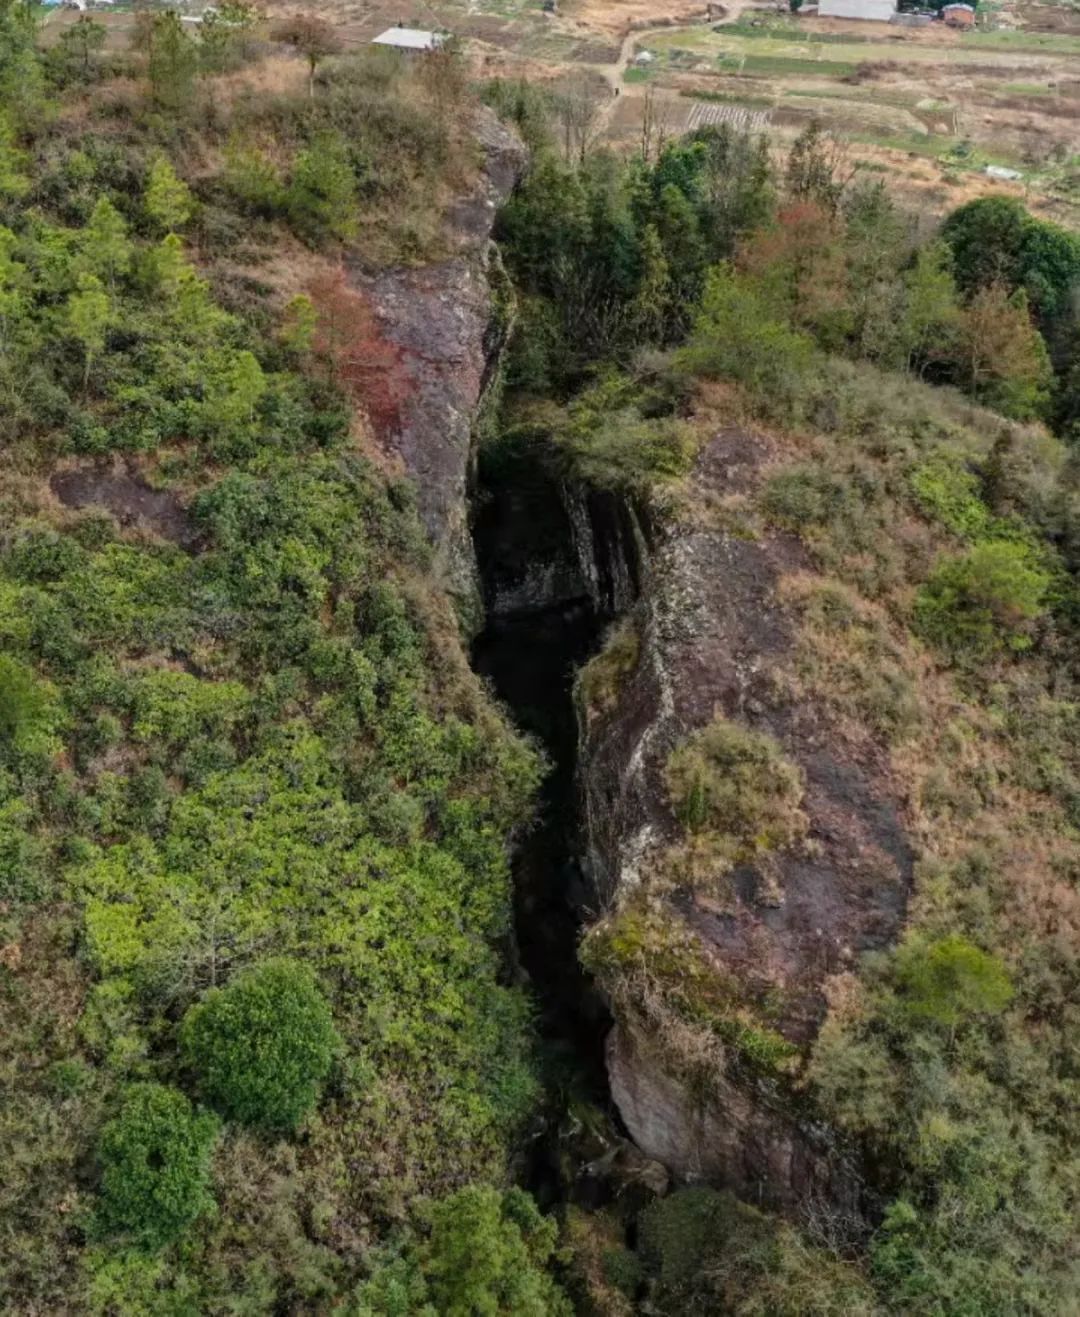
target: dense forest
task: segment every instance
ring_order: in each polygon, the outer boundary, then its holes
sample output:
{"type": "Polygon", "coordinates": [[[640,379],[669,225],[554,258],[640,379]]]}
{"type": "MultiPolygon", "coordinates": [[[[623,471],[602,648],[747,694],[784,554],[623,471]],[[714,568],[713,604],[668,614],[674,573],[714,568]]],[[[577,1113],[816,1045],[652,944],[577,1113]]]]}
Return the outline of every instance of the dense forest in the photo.
{"type": "MultiPolygon", "coordinates": [[[[91,16],[47,44],[21,0],[0,0],[0,1073],[3,1077],[0,1306],[21,1313],[673,1314],[1019,1314],[1069,1311],[1076,1288],[1077,882],[1080,796],[1075,679],[1080,570],[1080,240],[1004,197],[968,202],[932,229],[894,205],[882,180],[847,168],[842,147],[811,125],[788,151],[722,128],[644,144],[632,159],[564,146],[558,93],[499,82],[473,88],[453,50],[407,66],[390,55],[340,52],[332,29],[311,16],[268,31],[241,2],[191,32],[171,11],[142,13],[131,48],[114,52],[91,16]],[[487,401],[480,443],[534,450],[558,480],[651,506],[657,519],[689,517],[690,473],[706,432],[733,421],[780,435],[785,455],[754,498],[707,512],[741,536],[778,528],[804,543],[820,575],[789,586],[800,625],[799,692],[865,724],[910,789],[920,856],[903,939],[848,975],[813,1046],[793,1046],[766,1018],[709,998],[698,964],[644,891],[585,930],[580,957],[616,1009],[649,1020],[646,982],[697,1038],[715,1037],[764,1078],[791,1081],[874,1165],[880,1207],[869,1229],[770,1215],[703,1184],[659,1196],[625,1185],[606,1203],[539,1207],[523,1185],[526,1148],[569,1100],[549,1072],[513,947],[510,856],[533,814],[546,762],[469,668],[461,622],[438,578],[410,483],[373,460],[364,429],[388,367],[371,326],[342,295],[343,251],[377,269],[443,255],[442,214],[479,169],[470,124],[485,107],[521,134],[530,162],[496,222],[514,329],[487,401]],[[261,70],[287,52],[303,75],[278,84],[261,70]]],[[[688,843],[656,883],[692,887],[697,873],[803,837],[798,780],[768,743],[717,721],[671,754],[666,781],[688,843]]],[[[638,654],[625,627],[580,675],[579,698],[602,709],[638,654]]]]}

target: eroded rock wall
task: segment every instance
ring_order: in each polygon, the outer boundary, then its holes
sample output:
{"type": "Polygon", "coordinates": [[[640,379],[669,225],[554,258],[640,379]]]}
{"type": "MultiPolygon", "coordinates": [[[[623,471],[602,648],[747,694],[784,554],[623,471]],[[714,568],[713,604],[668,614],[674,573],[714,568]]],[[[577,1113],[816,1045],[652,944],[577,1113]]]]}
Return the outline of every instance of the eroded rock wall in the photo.
{"type": "MultiPolygon", "coordinates": [[[[597,715],[582,715],[580,777],[588,867],[597,909],[608,916],[633,902],[677,925],[706,963],[789,1042],[803,1048],[813,1039],[825,1013],[827,980],[853,965],[858,953],[890,944],[902,921],[913,864],[900,800],[880,747],[841,728],[822,702],[794,700],[783,676],[793,657],[795,623],[783,607],[778,586],[784,576],[813,570],[798,540],[781,534],[754,535],[718,516],[682,515],[660,534],[632,620],[640,638],[633,670],[621,675],[613,704],[597,715]],[[665,857],[684,836],[668,799],[663,774],[671,750],[717,715],[773,737],[803,777],[809,830],[806,843],[703,883],[681,886],[665,870],[665,857]]],[[[680,1175],[730,1187],[750,1200],[799,1214],[813,1205],[856,1217],[864,1198],[855,1154],[817,1121],[790,1068],[772,1077],[741,1063],[735,1050],[703,1080],[683,1072],[642,1017],[616,1008],[617,1024],[607,1046],[612,1095],[638,1147],[680,1175]]],[[[716,435],[700,453],[686,502],[703,509],[754,490],[772,455],[767,437],[729,429],[716,435]]]]}
{"type": "Polygon", "coordinates": [[[479,110],[473,130],[484,160],[474,190],[450,208],[446,221],[446,259],[420,266],[402,265],[370,274],[357,261],[349,264],[349,280],[371,309],[379,338],[379,396],[371,412],[376,441],[400,463],[415,483],[420,514],[435,547],[441,581],[458,599],[471,625],[480,622],[479,589],[468,524],[468,494],[473,463],[473,425],[512,325],[512,299],[491,234],[498,206],[507,198],[524,170],[527,155],[521,141],[489,112],[479,110]]]}

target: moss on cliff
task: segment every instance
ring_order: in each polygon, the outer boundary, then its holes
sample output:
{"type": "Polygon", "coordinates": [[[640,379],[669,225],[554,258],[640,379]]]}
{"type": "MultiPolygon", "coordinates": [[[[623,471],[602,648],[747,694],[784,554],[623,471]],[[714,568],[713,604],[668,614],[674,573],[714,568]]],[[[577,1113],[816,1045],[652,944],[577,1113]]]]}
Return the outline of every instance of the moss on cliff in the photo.
{"type": "Polygon", "coordinates": [[[601,650],[579,670],[576,680],[576,692],[587,721],[601,717],[616,706],[622,686],[637,665],[641,652],[642,641],[638,621],[630,614],[610,629],[601,650]]]}
{"type": "Polygon", "coordinates": [[[720,963],[706,955],[700,939],[674,913],[643,900],[629,904],[591,927],[582,945],[582,961],[598,979],[617,1014],[638,1018],[670,1065],[696,1089],[707,1093],[711,1076],[735,1062],[769,1074],[786,1071],[797,1050],[766,1020],[770,1002],[752,1001],[742,986],[726,973],[720,963]]]}
{"type": "MultiPolygon", "coordinates": [[[[704,870],[710,878],[719,877],[728,867],[795,844],[807,831],[807,817],[801,808],[804,785],[798,768],[785,757],[776,741],[766,734],[753,731],[724,718],[716,717],[709,724],[692,733],[667,759],[664,780],[675,815],[692,838],[684,872],[692,877],[704,870]]],[[[682,871],[684,862],[672,854],[671,863],[682,871]]]]}

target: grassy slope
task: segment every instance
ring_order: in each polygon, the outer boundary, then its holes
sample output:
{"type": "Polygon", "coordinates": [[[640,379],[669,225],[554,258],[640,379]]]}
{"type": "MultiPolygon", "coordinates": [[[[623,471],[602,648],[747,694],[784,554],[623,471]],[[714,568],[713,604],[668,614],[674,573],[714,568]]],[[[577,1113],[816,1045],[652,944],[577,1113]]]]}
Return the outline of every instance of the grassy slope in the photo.
{"type": "MultiPolygon", "coordinates": [[[[1079,713],[1071,655],[1075,587],[1069,573],[1076,513],[1069,455],[1060,443],[909,379],[823,358],[786,391],[762,398],[707,384],[698,409],[703,434],[732,422],[765,424],[776,458],[759,488],[706,511],[706,528],[728,527],[740,538],[794,530],[805,540],[819,571],[782,579],[779,594],[796,625],[797,647],[772,672],[777,701],[828,705],[840,750],[857,760],[871,744],[883,750],[906,807],[906,829],[917,850],[916,883],[901,947],[829,982],[830,1013],[817,1042],[796,1068],[828,1119],[860,1140],[895,1201],[863,1261],[882,1311],[989,1314],[1063,1310],[1076,1263],[1073,1218],[1078,1169],[1068,1113],[1075,1104],[1077,917],[1075,874],[1080,855],[1080,768],[1074,731],[1079,713]],[[1052,581],[1033,647],[1019,657],[1000,649],[950,658],[917,633],[919,592],[939,564],[989,541],[1026,545],[1052,581]],[[928,1006],[914,985],[925,949],[959,934],[1004,969],[1015,993],[1005,1008],[981,1009],[974,983],[934,982],[948,1003],[928,1006]]],[[[663,927],[617,920],[586,946],[619,1001],[619,956],[627,953],[626,990],[632,999],[635,966],[673,975],[669,1005],[687,1025],[717,1032],[691,1048],[701,1058],[747,1042],[731,1023],[753,1017],[753,1005],[715,1014],[708,975],[682,945],[690,931],[667,906],[663,927]]],[[[777,1312],[832,1312],[835,1295],[812,1293],[798,1268],[786,1284],[774,1279],[777,1312]]],[[[611,670],[625,670],[622,632],[582,676],[586,694],[611,670]]],[[[790,1049],[778,1050],[777,1073],[791,1069],[790,1049]]],[[[691,484],[681,517],[697,518],[691,484]]],[[[771,1064],[756,1032],[754,1062],[771,1064]]]]}
{"type": "MultiPolygon", "coordinates": [[[[3,216],[13,233],[19,334],[6,342],[0,582],[0,649],[32,693],[9,719],[0,757],[0,970],[4,1239],[0,1305],[11,1311],[266,1311],[343,1294],[390,1223],[406,1220],[420,1196],[504,1175],[510,1140],[535,1098],[526,1001],[505,983],[499,951],[509,916],[506,836],[525,818],[538,767],[468,672],[453,614],[428,575],[428,554],[407,487],[384,476],[357,452],[358,433],[317,352],[283,348],[274,251],[300,254],[284,202],[255,212],[221,181],[229,143],[257,144],[287,182],[304,147],[328,124],[349,132],[368,257],[431,246],[431,202],[469,167],[469,145],[437,127],[418,85],[357,65],[310,110],[301,96],[253,91],[236,97],[201,86],[188,119],[149,117],[129,89],[65,101],[66,122],[38,133],[18,162],[28,190],[3,216]],[[347,1044],[323,1105],[296,1141],[265,1140],[228,1126],[214,1158],[215,1212],[164,1254],[140,1253],[95,1232],[96,1134],[126,1083],[146,1077],[192,1089],[177,1060],[177,1024],[187,1004],[233,969],[283,951],[316,968],[347,1044]],[[161,535],[95,509],[65,508],[48,483],[55,472],[111,450],[167,498],[161,535]],[[102,196],[122,215],[128,247],[109,290],[110,325],[83,384],[83,356],[68,327],[79,273],[102,252],[84,228],[102,196]],[[147,216],[144,191],[152,153],[165,149],[199,194],[177,258],[163,277],[161,231],[147,216]],[[196,248],[208,283],[190,265],[196,248]]],[[[302,255],[298,269],[333,272],[331,256],[302,255]]]]}

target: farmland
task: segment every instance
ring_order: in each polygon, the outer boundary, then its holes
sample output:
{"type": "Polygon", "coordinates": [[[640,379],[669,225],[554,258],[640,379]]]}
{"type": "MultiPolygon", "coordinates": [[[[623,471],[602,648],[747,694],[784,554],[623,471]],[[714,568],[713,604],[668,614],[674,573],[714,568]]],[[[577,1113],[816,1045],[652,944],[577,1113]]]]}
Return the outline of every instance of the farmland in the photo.
{"type": "MultiPolygon", "coordinates": [[[[705,21],[700,7],[685,0],[602,2],[598,0],[565,0],[556,14],[544,14],[540,0],[414,0],[404,5],[382,0],[342,0],[319,7],[333,21],[345,48],[362,48],[381,30],[399,21],[419,27],[444,27],[459,36],[475,75],[546,81],[569,76],[592,82],[601,139],[617,149],[633,149],[640,140],[646,101],[668,135],[717,119],[719,105],[732,106],[726,117],[769,133],[780,150],[813,118],[847,142],[852,165],[884,174],[912,205],[933,216],[971,197],[1001,191],[1022,195],[1034,210],[1068,225],[1080,222],[1080,12],[1065,3],[987,6],[976,31],[956,32],[938,23],[922,29],[779,14],[774,6],[733,0],[723,18],[705,21]],[[987,164],[1020,170],[1019,183],[1000,182],[985,176],[987,164]]],[[[131,38],[132,12],[105,13],[112,46],[120,48],[131,38]]],[[[56,32],[74,16],[53,13],[47,26],[56,32]]],[[[271,0],[271,17],[292,7],[271,0]]]]}
{"type": "MultiPolygon", "coordinates": [[[[852,161],[889,174],[914,203],[932,213],[994,188],[1023,192],[1034,208],[1070,224],[1080,215],[1080,165],[1076,124],[1080,111],[1080,24],[1050,33],[1017,28],[956,33],[939,26],[919,30],[809,18],[799,20],[745,12],[736,23],[657,30],[636,42],[631,64],[635,93],[650,85],[655,96],[678,97],[683,104],[671,109],[676,126],[688,121],[696,98],[719,99],[767,114],[771,133],[783,140],[813,117],[849,141],[852,161]],[[981,172],[988,163],[1016,168],[1025,176],[1019,184],[992,182],[981,172]],[[633,62],[645,50],[648,63],[633,62]]],[[[621,104],[612,128],[630,137],[635,109],[632,102],[621,104]]]]}

